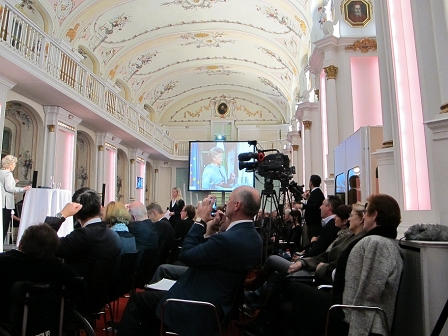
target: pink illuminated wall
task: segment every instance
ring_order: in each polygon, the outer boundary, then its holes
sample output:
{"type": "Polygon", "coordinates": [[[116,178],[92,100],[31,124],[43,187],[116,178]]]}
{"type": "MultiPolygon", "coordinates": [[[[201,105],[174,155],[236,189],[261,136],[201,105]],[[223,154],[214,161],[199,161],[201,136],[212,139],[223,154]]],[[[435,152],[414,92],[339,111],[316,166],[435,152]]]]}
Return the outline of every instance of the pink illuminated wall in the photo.
{"type": "Polygon", "coordinates": [[[367,126],[373,126],[382,125],[382,120],[381,99],[378,57],[374,56],[372,57],[350,57],[352,90],[353,112],[354,127],[353,132],[357,131],[360,127],[367,126]]]}
{"type": "Polygon", "coordinates": [[[116,184],[116,151],[106,147],[104,166],[105,170],[104,183],[106,183],[105,201],[105,205],[112,201],[116,200],[115,190],[116,184]]]}
{"type": "Polygon", "coordinates": [[[320,103],[321,110],[322,126],[322,136],[323,158],[323,165],[324,177],[328,176],[327,160],[328,154],[328,140],[327,121],[326,98],[326,76],[324,70],[322,70],[320,77],[319,99],[320,103]]]}
{"type": "MultiPolygon", "coordinates": [[[[145,164],[141,162],[137,162],[136,167],[136,176],[141,177],[143,177],[143,189],[136,189],[135,197],[136,201],[139,201],[143,203],[144,205],[145,201],[145,195],[146,179],[145,168],[145,164]]],[[[136,181],[133,182],[136,183],[136,181]]]]}
{"type": "Polygon", "coordinates": [[[74,158],[74,133],[69,131],[62,128],[59,128],[57,132],[56,151],[56,155],[54,175],[54,181],[61,184],[61,189],[72,190],[73,184],[74,158]]]}
{"type": "Polygon", "coordinates": [[[426,148],[421,98],[416,55],[414,34],[410,0],[388,0],[388,6],[390,23],[394,71],[395,69],[395,82],[401,154],[404,204],[406,210],[431,210],[426,148]]]}

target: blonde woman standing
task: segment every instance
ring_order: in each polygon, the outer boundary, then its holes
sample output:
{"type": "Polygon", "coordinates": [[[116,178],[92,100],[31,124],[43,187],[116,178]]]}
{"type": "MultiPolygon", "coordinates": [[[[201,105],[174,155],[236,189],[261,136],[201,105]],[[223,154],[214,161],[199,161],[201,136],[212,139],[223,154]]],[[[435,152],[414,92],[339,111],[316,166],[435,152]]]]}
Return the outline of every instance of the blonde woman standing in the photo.
{"type": "Polygon", "coordinates": [[[185,205],[185,202],[183,201],[181,192],[180,188],[176,187],[175,186],[172,190],[171,195],[172,193],[172,200],[171,198],[169,209],[168,207],[170,217],[169,220],[173,228],[175,227],[177,223],[181,220],[181,214],[180,214],[182,210],[185,205]]]}
{"type": "Polygon", "coordinates": [[[7,155],[1,160],[0,177],[0,181],[2,196],[3,221],[3,239],[5,239],[11,218],[11,210],[15,208],[14,193],[24,192],[31,188],[31,186],[20,187],[16,187],[17,179],[14,179],[12,172],[15,168],[17,163],[17,158],[12,155],[7,155]]]}

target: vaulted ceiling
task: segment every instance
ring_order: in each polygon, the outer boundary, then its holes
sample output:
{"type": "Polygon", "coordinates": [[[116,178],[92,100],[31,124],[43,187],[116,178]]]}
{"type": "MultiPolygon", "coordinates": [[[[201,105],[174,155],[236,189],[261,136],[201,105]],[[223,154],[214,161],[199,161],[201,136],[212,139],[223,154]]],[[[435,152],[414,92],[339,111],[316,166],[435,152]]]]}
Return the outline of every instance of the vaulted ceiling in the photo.
{"type": "Polygon", "coordinates": [[[154,122],[165,125],[180,125],[184,123],[205,122],[211,118],[228,117],[243,123],[256,121],[274,124],[289,122],[296,102],[299,89],[299,76],[305,66],[309,47],[310,17],[307,13],[308,0],[105,0],[101,1],[87,0],[33,0],[34,4],[44,19],[47,31],[55,37],[65,40],[75,50],[79,50],[85,58],[85,62],[100,76],[107,79],[117,86],[126,99],[149,111],[154,122]],[[216,108],[223,102],[227,104],[226,113],[219,115],[216,108]]]}

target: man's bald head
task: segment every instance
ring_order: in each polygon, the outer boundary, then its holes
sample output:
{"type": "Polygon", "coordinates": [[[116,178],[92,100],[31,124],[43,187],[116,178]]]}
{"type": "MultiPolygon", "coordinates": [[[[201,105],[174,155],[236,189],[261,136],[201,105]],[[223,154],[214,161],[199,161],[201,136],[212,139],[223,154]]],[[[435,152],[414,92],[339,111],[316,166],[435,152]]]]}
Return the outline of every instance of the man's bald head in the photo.
{"type": "Polygon", "coordinates": [[[129,204],[129,211],[134,221],[142,221],[148,219],[147,210],[144,204],[140,202],[136,201],[129,204]]]}

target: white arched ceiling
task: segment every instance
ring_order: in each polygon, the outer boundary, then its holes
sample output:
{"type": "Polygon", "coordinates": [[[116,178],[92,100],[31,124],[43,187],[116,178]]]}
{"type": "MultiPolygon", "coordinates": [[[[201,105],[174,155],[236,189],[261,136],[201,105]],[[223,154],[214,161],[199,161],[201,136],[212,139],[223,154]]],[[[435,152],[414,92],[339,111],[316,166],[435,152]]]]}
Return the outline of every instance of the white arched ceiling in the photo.
{"type": "Polygon", "coordinates": [[[129,99],[139,107],[150,106],[154,111],[156,121],[167,125],[182,122],[202,122],[208,117],[206,112],[198,117],[183,118],[179,116],[198,115],[197,107],[203,112],[219,98],[231,102],[234,120],[244,121],[246,117],[256,114],[257,120],[273,123],[282,123],[289,121],[299,83],[299,74],[303,73],[303,56],[308,54],[310,18],[308,12],[309,0],[275,0],[271,1],[247,0],[114,0],[103,1],[78,0],[42,0],[47,10],[53,9],[57,18],[54,33],[72,45],[75,50],[81,45],[95,55],[100,65],[100,76],[116,82],[125,82],[129,90],[129,99]]]}

